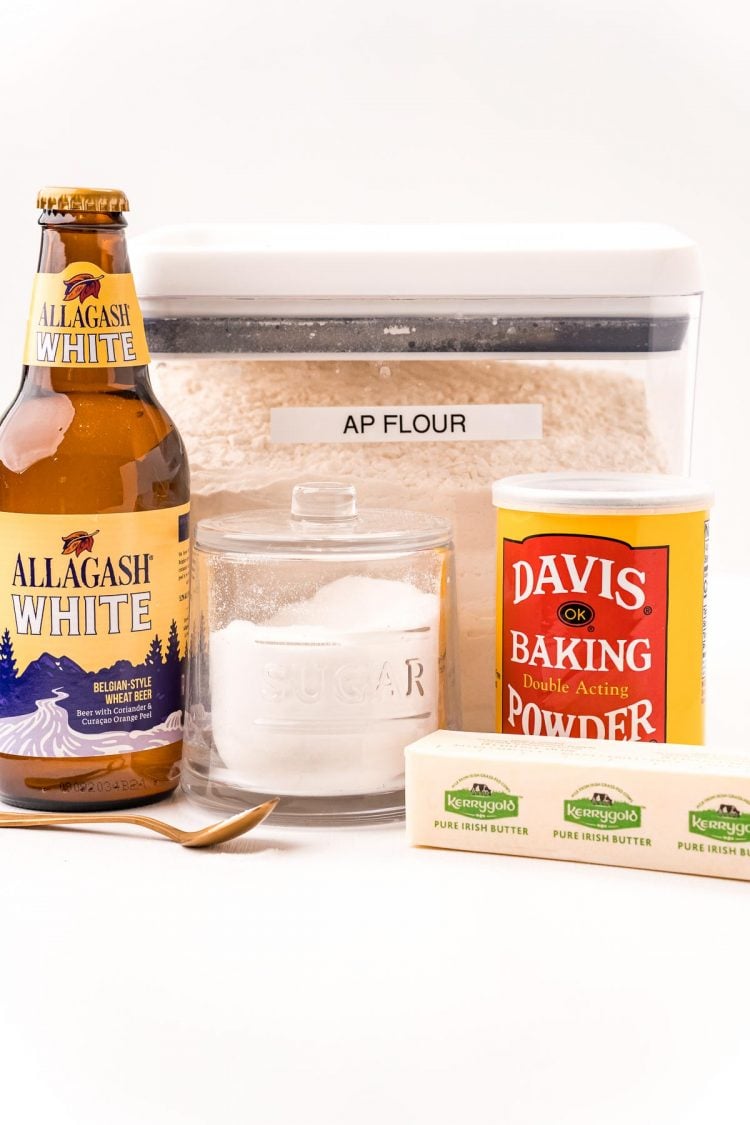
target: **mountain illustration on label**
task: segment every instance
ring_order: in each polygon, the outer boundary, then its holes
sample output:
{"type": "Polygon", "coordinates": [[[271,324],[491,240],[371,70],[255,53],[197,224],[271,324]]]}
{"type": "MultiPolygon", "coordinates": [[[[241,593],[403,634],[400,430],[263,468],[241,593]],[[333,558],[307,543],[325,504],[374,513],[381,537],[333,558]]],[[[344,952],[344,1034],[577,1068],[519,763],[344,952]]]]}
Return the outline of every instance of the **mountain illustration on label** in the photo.
{"type": "Polygon", "coordinates": [[[483,775],[469,775],[458,779],[444,795],[444,811],[479,820],[489,820],[519,816],[520,797],[510,793],[507,787],[500,779],[483,775]]]}
{"type": "Polygon", "coordinates": [[[724,842],[750,842],[750,801],[740,796],[729,794],[709,798],[689,812],[689,833],[724,842]]]}
{"type": "Polygon", "coordinates": [[[608,830],[642,827],[642,806],[635,804],[629,794],[615,788],[595,784],[582,787],[574,793],[572,797],[565,800],[563,813],[565,821],[582,826],[608,830]]]}
{"type": "Polygon", "coordinates": [[[65,555],[75,554],[77,558],[85,551],[92,552],[94,544],[94,537],[99,534],[98,529],[92,532],[76,531],[68,534],[62,537],[63,547],[61,553],[65,555]]]}
{"type": "Polygon", "coordinates": [[[66,302],[78,299],[79,303],[83,304],[88,298],[98,299],[104,274],[95,277],[90,273],[83,272],[74,275],[68,279],[62,279],[66,290],[62,300],[66,302]]]}
{"type": "Polygon", "coordinates": [[[155,747],[181,738],[182,721],[177,690],[184,674],[185,656],[181,653],[176,623],[172,620],[165,652],[161,638],[157,634],[152,638],[141,664],[122,659],[108,667],[88,672],[67,656],[44,652],[19,674],[10,633],[7,629],[0,636],[0,709],[5,717],[0,720],[0,753],[35,756],[92,755],[155,747]],[[120,693],[137,691],[144,704],[137,713],[126,706],[120,706],[120,693]],[[102,726],[115,737],[116,751],[97,729],[96,713],[103,713],[102,726]],[[87,749],[89,738],[91,744],[105,749],[87,749]]]}

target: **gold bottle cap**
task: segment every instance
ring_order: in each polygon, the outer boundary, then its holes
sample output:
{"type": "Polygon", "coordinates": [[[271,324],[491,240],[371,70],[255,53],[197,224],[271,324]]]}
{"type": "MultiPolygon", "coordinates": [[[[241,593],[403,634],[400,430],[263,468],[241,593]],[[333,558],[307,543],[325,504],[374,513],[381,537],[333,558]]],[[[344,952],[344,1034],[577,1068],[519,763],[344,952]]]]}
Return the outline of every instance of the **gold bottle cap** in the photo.
{"type": "Polygon", "coordinates": [[[42,188],[37,195],[37,207],[48,211],[103,212],[108,213],[129,211],[129,204],[126,196],[121,190],[104,188],[68,187],[55,187],[42,188]]]}

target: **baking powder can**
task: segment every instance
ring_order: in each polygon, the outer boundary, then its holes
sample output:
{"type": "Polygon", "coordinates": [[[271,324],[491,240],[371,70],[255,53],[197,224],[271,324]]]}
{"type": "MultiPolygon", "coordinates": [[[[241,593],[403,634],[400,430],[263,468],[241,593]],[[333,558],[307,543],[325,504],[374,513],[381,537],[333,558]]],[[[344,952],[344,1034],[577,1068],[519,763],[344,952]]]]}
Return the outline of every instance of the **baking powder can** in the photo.
{"type": "Polygon", "coordinates": [[[501,732],[533,736],[572,737],[696,744],[704,742],[704,694],[710,489],[687,478],[662,475],[610,473],[556,473],[504,478],[493,485],[493,502],[498,510],[498,562],[496,677],[496,729],[501,732]]]}

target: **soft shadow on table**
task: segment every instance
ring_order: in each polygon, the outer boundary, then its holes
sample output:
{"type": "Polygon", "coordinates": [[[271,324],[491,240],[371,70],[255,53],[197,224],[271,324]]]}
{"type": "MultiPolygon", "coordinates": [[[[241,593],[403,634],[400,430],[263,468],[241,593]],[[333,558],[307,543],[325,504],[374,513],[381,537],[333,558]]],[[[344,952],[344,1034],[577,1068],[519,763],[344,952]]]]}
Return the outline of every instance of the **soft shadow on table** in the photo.
{"type": "Polygon", "coordinates": [[[209,848],[199,849],[206,855],[219,853],[246,854],[279,851],[278,852],[294,851],[305,847],[304,843],[281,838],[277,836],[273,838],[242,837],[209,848]]]}
{"type": "Polygon", "coordinates": [[[8,828],[0,830],[4,833],[19,833],[42,832],[47,834],[87,836],[104,839],[130,840],[165,846],[183,851],[194,851],[206,855],[211,853],[242,854],[289,851],[297,850],[304,845],[297,841],[287,840],[276,836],[272,838],[247,836],[209,847],[192,849],[183,847],[163,837],[145,832],[134,831],[122,832],[114,828],[87,826],[78,827],[68,826],[56,827],[51,825],[32,828],[8,828]]]}

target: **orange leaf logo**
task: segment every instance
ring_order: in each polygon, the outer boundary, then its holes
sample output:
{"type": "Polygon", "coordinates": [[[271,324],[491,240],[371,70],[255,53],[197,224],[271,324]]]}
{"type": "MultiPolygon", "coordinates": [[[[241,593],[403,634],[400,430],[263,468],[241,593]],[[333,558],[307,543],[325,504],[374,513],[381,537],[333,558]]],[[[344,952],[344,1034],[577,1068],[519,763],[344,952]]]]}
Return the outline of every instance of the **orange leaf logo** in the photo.
{"type": "Polygon", "coordinates": [[[64,281],[65,289],[63,301],[71,301],[77,299],[83,304],[88,297],[98,298],[101,286],[102,274],[97,278],[88,273],[79,273],[64,281]]]}
{"type": "Polygon", "coordinates": [[[69,534],[62,537],[63,547],[61,554],[65,555],[75,554],[77,558],[85,551],[92,551],[94,543],[94,536],[99,533],[98,529],[91,533],[84,531],[77,531],[69,534]]]}

